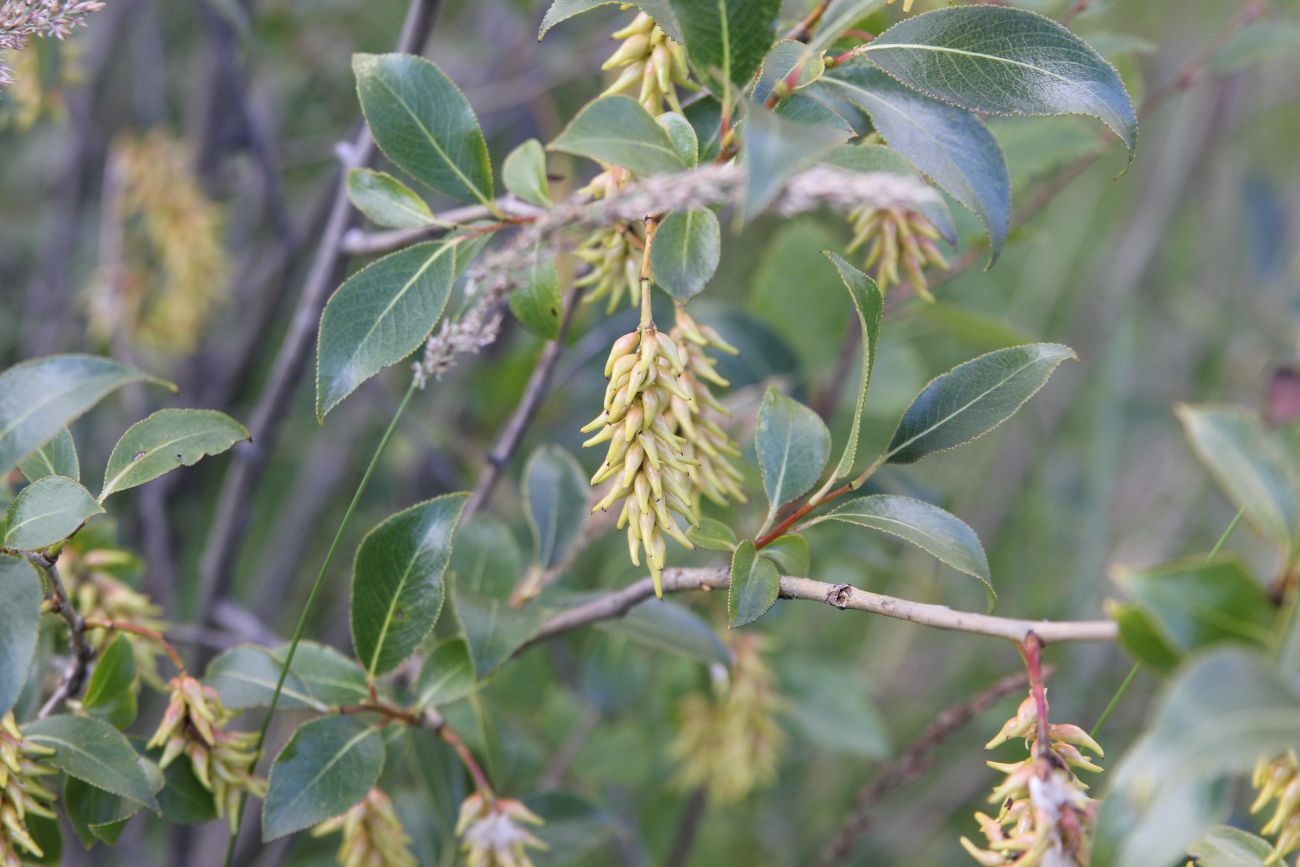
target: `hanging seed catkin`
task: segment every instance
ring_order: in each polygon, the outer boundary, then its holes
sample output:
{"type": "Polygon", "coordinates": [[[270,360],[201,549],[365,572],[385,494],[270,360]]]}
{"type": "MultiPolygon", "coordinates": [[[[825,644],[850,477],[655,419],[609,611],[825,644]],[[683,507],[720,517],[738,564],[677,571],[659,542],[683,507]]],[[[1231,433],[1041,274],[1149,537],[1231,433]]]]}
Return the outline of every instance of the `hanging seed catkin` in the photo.
{"type": "Polygon", "coordinates": [[[711,386],[726,388],[731,384],[716,371],[716,361],[705,351],[711,348],[730,355],[737,355],[739,350],[727,342],[711,326],[699,324],[678,304],[674,329],[669,333],[683,353],[684,370],[680,381],[691,399],[672,397],[671,405],[677,433],[686,441],[685,456],[688,460],[688,473],[694,493],[692,503],[698,515],[700,494],[719,505],[725,505],[731,500],[747,502],[740,485],[744,476],[730,461],[740,455],[740,450],[720,425],[720,420],[729,413],[713,394],[711,386]]]}
{"type": "Polygon", "coordinates": [[[866,246],[864,269],[872,272],[882,293],[901,282],[904,276],[911,282],[918,295],[928,301],[933,301],[924,269],[931,266],[945,271],[950,267],[937,246],[940,234],[930,221],[918,212],[900,207],[881,208],[863,207],[849,213],[853,236],[848,248],[849,253],[866,246]]]}
{"type": "Polygon", "coordinates": [[[408,848],[411,841],[394,810],[392,802],[382,790],[373,787],[365,798],[341,815],[318,824],[311,833],[314,838],[341,831],[343,838],[336,856],[337,863],[343,867],[418,867],[418,862],[408,848]]]}
{"type": "Polygon", "coordinates": [[[621,69],[621,73],[600,96],[622,94],[633,95],[652,116],[663,112],[666,104],[671,110],[681,112],[681,106],[677,93],[677,86],[691,87],[685,50],[683,46],[668,37],[665,31],[643,12],[639,12],[630,24],[612,34],[612,38],[623,42],[602,66],[603,70],[621,69]]]}
{"type": "Polygon", "coordinates": [[[1262,835],[1275,840],[1270,863],[1279,863],[1293,852],[1300,851],[1300,760],[1295,749],[1273,759],[1262,759],[1257,763],[1253,776],[1252,783],[1259,793],[1251,807],[1251,813],[1260,813],[1271,803],[1276,802],[1273,814],[1261,830],[1262,835]]]}
{"type": "Polygon", "coordinates": [[[698,524],[689,472],[696,462],[686,456],[687,441],[674,431],[673,398],[692,404],[694,399],[683,382],[684,360],[676,341],[650,324],[619,338],[613,345],[604,371],[609,380],[602,412],[581,431],[585,433],[598,432],[583,444],[585,448],[608,442],[607,455],[591,481],[594,486],[613,479],[612,487],[592,511],[603,511],[622,501],[618,529],[626,527],[630,558],[634,565],[640,565],[640,552],[644,550],[657,595],[662,598],[662,575],[666,554],[666,535],[687,548],[694,548],[677,520],[678,516],[690,525],[698,524]]]}
{"type": "Polygon", "coordinates": [[[37,744],[24,736],[17,726],[12,712],[7,712],[0,719],[0,867],[20,867],[27,859],[23,853],[41,859],[46,855],[28,830],[26,819],[29,814],[57,820],[57,816],[52,807],[57,795],[39,782],[39,778],[58,773],[55,769],[44,764],[43,760],[54,754],[54,750],[37,744]]]}

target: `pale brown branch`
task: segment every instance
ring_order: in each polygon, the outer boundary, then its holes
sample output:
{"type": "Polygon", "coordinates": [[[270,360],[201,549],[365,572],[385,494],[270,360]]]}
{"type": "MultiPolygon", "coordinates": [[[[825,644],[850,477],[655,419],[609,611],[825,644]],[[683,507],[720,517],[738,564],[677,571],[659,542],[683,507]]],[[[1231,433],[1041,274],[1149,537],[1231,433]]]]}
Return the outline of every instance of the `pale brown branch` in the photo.
{"type": "Polygon", "coordinates": [[[416,242],[430,239],[477,221],[499,216],[502,212],[508,217],[531,219],[545,210],[523,202],[512,195],[507,195],[494,200],[495,212],[484,205],[468,205],[445,211],[434,215],[434,223],[426,227],[366,232],[358,228],[350,229],[343,237],[341,247],[344,254],[351,256],[369,256],[395,251],[416,242]]]}
{"type": "MultiPolygon", "coordinates": [[[[1117,626],[1110,620],[1064,621],[1016,619],[956,610],[943,605],[918,602],[866,591],[847,584],[832,584],[808,578],[781,576],[780,581],[780,598],[820,602],[842,610],[850,609],[884,616],[934,628],[983,635],[1021,642],[1032,632],[1045,643],[1066,642],[1107,642],[1117,640],[1117,626]]],[[[623,588],[556,615],[545,621],[537,633],[524,647],[591,624],[621,616],[654,595],[652,580],[647,577],[623,588]]],[[[663,573],[664,593],[725,589],[729,583],[728,569],[718,568],[670,569],[663,573]]]]}

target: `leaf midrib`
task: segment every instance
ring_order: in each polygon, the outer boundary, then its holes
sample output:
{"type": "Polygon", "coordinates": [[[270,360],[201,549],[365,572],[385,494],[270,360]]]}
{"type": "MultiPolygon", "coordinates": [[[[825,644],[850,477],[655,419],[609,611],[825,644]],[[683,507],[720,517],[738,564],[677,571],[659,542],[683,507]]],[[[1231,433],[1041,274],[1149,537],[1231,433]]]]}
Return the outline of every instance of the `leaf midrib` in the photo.
{"type": "Polygon", "coordinates": [[[1077,81],[1066,77],[1047,69],[1025,62],[983,53],[949,47],[914,43],[888,43],[882,44],[868,43],[863,49],[865,53],[895,49],[912,49],[965,56],[1023,68],[1039,73],[1076,87],[1081,84],[1077,81]]]}
{"type": "Polygon", "coordinates": [[[303,797],[337,764],[362,740],[374,733],[374,728],[366,727],[347,741],[320,769],[317,773],[290,798],[281,808],[280,813],[288,812],[303,797]]]}
{"type": "MultiPolygon", "coordinates": [[[[192,439],[201,438],[215,434],[214,430],[206,430],[187,433],[173,439],[160,443],[152,449],[146,449],[142,455],[138,458],[129,459],[125,467],[110,480],[106,480],[100,496],[101,500],[118,490],[117,486],[122,479],[130,474],[132,470],[141,466],[143,462],[154,456],[163,450],[182,442],[192,439]]],[[[184,463],[183,459],[178,458],[180,463],[184,463]]]]}

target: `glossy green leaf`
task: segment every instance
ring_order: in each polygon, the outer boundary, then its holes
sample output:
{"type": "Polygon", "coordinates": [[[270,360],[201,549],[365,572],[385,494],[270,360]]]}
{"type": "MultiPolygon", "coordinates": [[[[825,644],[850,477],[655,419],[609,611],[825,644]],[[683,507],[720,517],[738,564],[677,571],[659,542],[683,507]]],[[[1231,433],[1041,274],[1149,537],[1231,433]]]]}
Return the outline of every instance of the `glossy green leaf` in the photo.
{"type": "Polygon", "coordinates": [[[519,283],[510,293],[508,303],[512,312],[521,325],[530,332],[545,339],[554,340],[559,336],[563,319],[563,301],[554,258],[539,244],[534,250],[527,268],[521,271],[519,283]]]}
{"type": "Polygon", "coordinates": [[[363,382],[389,366],[401,361],[422,345],[442,314],[450,295],[455,274],[456,241],[422,243],[381,258],[348,278],[333,295],[322,312],[318,344],[316,412],[320,420],[363,382]]]}
{"type": "Polygon", "coordinates": [[[880,325],[884,307],[883,296],[874,280],[833,252],[825,251],[826,255],[837,270],[848,292],[858,318],[861,331],[861,370],[858,394],[854,407],[851,426],[841,458],[831,475],[830,482],[850,474],[854,468],[861,429],[861,422],[878,346],[880,325]]]}
{"type": "MultiPolygon", "coordinates": [[[[731,652],[718,636],[712,626],[689,608],[667,600],[655,600],[633,607],[623,617],[600,621],[597,626],[602,631],[627,638],[638,643],[655,649],[683,655],[708,664],[732,665],[731,652]]],[[[574,601],[590,601],[582,596],[574,601]]]]}
{"type": "MultiPolygon", "coordinates": [[[[552,27],[561,22],[582,13],[601,6],[617,4],[622,5],[623,0],[553,0],[544,16],[539,30],[538,39],[541,40],[552,27]]],[[[682,41],[680,27],[668,0],[634,0],[631,4],[647,14],[672,38],[678,42],[682,41]]]]}
{"type": "Polygon", "coordinates": [[[682,161],[689,167],[697,166],[700,160],[699,149],[699,140],[695,129],[684,115],[669,111],[656,117],[656,121],[665,131],[682,161]]]}
{"type": "Polygon", "coordinates": [[[157,795],[163,819],[170,823],[188,825],[204,824],[217,818],[214,799],[211,793],[194,774],[191,761],[172,761],[163,772],[165,783],[157,795]]]}
{"type": "Polygon", "coordinates": [[[1136,144],[1138,130],[1135,110],[1117,71],[1085,42],[1051,19],[1028,11],[998,6],[958,6],[909,17],[884,32],[864,48],[867,57],[904,84],[966,109],[983,113],[1044,115],[1081,114],[1099,118],[1121,138],[1131,152],[1136,144]]]}
{"type": "Polygon", "coordinates": [[[263,806],[263,841],[267,842],[310,827],[344,812],[362,800],[378,780],[384,764],[383,738],[378,731],[352,716],[327,716],[306,723],[299,728],[276,758],[270,772],[268,790],[263,806]]]}
{"type": "Polygon", "coordinates": [[[727,602],[730,628],[736,628],[753,622],[768,612],[778,599],[780,585],[780,574],[774,562],[758,553],[753,542],[744,541],[736,549],[732,558],[727,602]]]}
{"type": "Polygon", "coordinates": [[[493,192],[492,170],[486,144],[476,116],[463,93],[435,64],[419,56],[400,54],[355,54],[352,60],[361,106],[377,145],[392,162],[416,180],[451,198],[490,204],[493,192]]]}
{"type": "Polygon", "coordinates": [[[721,230],[717,216],[708,209],[692,209],[670,213],[659,226],[651,252],[652,270],[655,282],[679,302],[685,303],[703,290],[717,269],[721,255],[721,230]]]}
{"type": "Polygon", "coordinates": [[[80,705],[83,710],[106,721],[117,729],[124,729],[134,721],[137,713],[137,687],[135,657],[130,641],[125,635],[118,635],[96,659],[80,705]]]}
{"type": "Polygon", "coordinates": [[[32,564],[15,556],[0,553],[0,716],[9,711],[15,704],[27,680],[35,654],[43,592],[41,577],[32,564]]]}
{"type": "Polygon", "coordinates": [[[477,514],[458,530],[451,561],[448,567],[447,582],[455,585],[458,590],[466,590],[491,596],[505,597],[513,590],[523,571],[523,556],[509,528],[500,520],[489,515],[477,514]]]}
{"type": "Polygon", "coordinates": [[[36,550],[56,543],[71,535],[89,518],[104,511],[91,494],[79,483],[64,476],[52,475],[43,478],[25,487],[10,505],[3,540],[3,546],[20,550],[36,550]]]}
{"type": "Polygon", "coordinates": [[[1183,425],[1192,450],[1209,471],[1230,501],[1244,512],[1245,519],[1260,533],[1284,551],[1290,550],[1300,529],[1297,519],[1296,474],[1276,438],[1266,430],[1258,417],[1236,407],[1207,405],[1195,406],[1181,405],[1175,410],[1183,425]]]}
{"type": "Polygon", "coordinates": [[[80,481],[80,466],[79,459],[71,432],[67,428],[63,428],[51,439],[20,462],[19,467],[24,476],[30,483],[51,475],[60,475],[80,481]]]}
{"type": "Polygon", "coordinates": [[[979,118],[969,112],[908,89],[864,60],[854,60],[828,71],[816,85],[817,91],[852,103],[868,114],[876,131],[893,147],[953,197],[977,215],[986,227],[995,259],[1005,242],[1010,216],[1010,184],[1006,166],[996,139],[979,118]]]}
{"type": "Polygon", "coordinates": [[[436,221],[427,203],[401,181],[387,173],[364,168],[354,168],[349,171],[347,179],[347,191],[352,204],[376,225],[389,228],[408,229],[421,228],[434,225],[436,221]]]}
{"type": "Polygon", "coordinates": [[[952,568],[979,579],[986,589],[990,611],[998,598],[992,586],[989,564],[980,540],[972,528],[951,513],[924,501],[897,495],[878,494],[855,498],[809,523],[817,523],[830,520],[853,524],[893,535],[918,547],[952,568]]]}
{"type": "Polygon", "coordinates": [[[776,538],[763,549],[760,555],[773,561],[781,575],[807,577],[811,570],[811,558],[809,546],[805,537],[799,534],[789,533],[776,538]]]}
{"type": "Polygon", "coordinates": [[[1074,351],[1064,345],[1039,343],[994,351],[959,365],[931,381],[907,409],[884,456],[889,462],[907,464],[933,453],[950,449],[982,436],[1007,420],[1042,387],[1060,363],[1076,357],[1074,351]]]}
{"type": "Polygon", "coordinates": [[[1186,653],[1220,642],[1246,643],[1262,649],[1269,644],[1276,610],[1265,592],[1247,570],[1235,559],[1206,563],[1198,559],[1145,570],[1117,569],[1112,578],[1144,612],[1152,626],[1177,651],[1186,653]]]}
{"type": "Polygon", "coordinates": [[[130,819],[144,809],[142,805],[97,788],[74,777],[64,777],[62,804],[70,824],[78,838],[86,848],[90,848],[98,841],[114,845],[130,819]]]}
{"type": "Polygon", "coordinates": [[[823,57],[811,55],[804,43],[782,38],[774,44],[765,56],[752,90],[752,99],[759,104],[765,103],[777,85],[788,81],[797,68],[799,74],[794,78],[792,91],[806,86],[822,75],[825,70],[825,63],[823,57]]]}
{"type": "Polygon", "coordinates": [[[1225,825],[1213,828],[1200,840],[1188,848],[1187,854],[1196,858],[1198,867],[1266,867],[1273,848],[1270,842],[1241,829],[1225,825]]]}
{"type": "Polygon", "coordinates": [[[527,516],[534,540],[534,561],[547,570],[560,563],[578,540],[589,512],[588,505],[589,486],[581,466],[567,450],[552,444],[545,444],[533,451],[525,465],[523,477],[523,498],[527,516]]]}
{"type": "Polygon", "coordinates": [[[438,706],[451,703],[467,696],[478,687],[468,643],[458,637],[440,642],[430,653],[421,669],[416,688],[418,706],[438,706]]]}
{"type": "MultiPolygon", "coordinates": [[[[283,664],[265,647],[250,644],[233,647],[221,653],[209,663],[204,679],[204,684],[215,689],[226,707],[237,710],[270,706],[283,664]]],[[[292,669],[286,677],[277,707],[288,709],[310,708],[323,713],[327,704],[316,699],[292,669]]]]}
{"type": "Polygon", "coordinates": [[[690,62],[700,80],[715,94],[720,96],[732,92],[731,87],[745,89],[774,41],[776,19],[781,7],[780,0],[670,0],[679,22],[690,62]]]}
{"type": "Polygon", "coordinates": [[[59,435],[60,431],[114,390],[130,382],[147,381],[174,389],[173,385],[106,358],[84,355],[56,355],[24,362],[0,373],[0,475],[4,474],[48,441],[59,435]]]}
{"type": "Polygon", "coordinates": [[[1098,832],[1107,838],[1106,858],[1092,862],[1112,867],[1142,867],[1173,862],[1214,823],[1217,811],[1202,795],[1193,803],[1188,798],[1226,775],[1250,771],[1260,756],[1276,755],[1300,743],[1300,698],[1270,670],[1265,658],[1238,648],[1227,648],[1196,656],[1173,678],[1158,703],[1146,734],[1137,742],[1112,775],[1112,798],[1122,805],[1122,821],[1114,822],[1115,814],[1103,818],[1098,832]]]}
{"type": "Polygon", "coordinates": [[[1117,625],[1120,643],[1136,661],[1161,674],[1168,674],[1178,666],[1182,659],[1182,654],[1152,621],[1144,609],[1137,604],[1122,604],[1113,602],[1107,605],[1107,612],[1117,625]]]}
{"type": "Polygon", "coordinates": [[[238,422],[222,412],[200,409],[163,409],[132,425],[117,442],[109,457],[100,498],[101,502],[113,494],[148,482],[180,466],[191,466],[203,457],[222,453],[238,442],[249,439],[249,432],[238,422]]]}
{"type": "Polygon", "coordinates": [[[745,220],[752,219],[769,205],[779,192],[785,179],[799,170],[811,164],[843,143],[850,135],[848,130],[822,123],[797,122],[750,103],[746,113],[744,142],[741,161],[746,171],[743,211],[745,220]]]}
{"type": "Polygon", "coordinates": [[[702,517],[698,526],[692,527],[688,531],[688,537],[698,547],[706,550],[723,551],[733,551],[738,541],[735,533],[728,525],[716,519],[706,517],[702,517]]]}
{"type": "Polygon", "coordinates": [[[481,680],[497,668],[535,635],[542,624],[542,611],[535,605],[514,609],[505,598],[489,596],[463,588],[458,583],[454,595],[457,618],[460,622],[464,638],[469,645],[475,676],[481,680]]]}
{"type": "Polygon", "coordinates": [[[503,162],[502,171],[502,181],[507,190],[521,200],[542,207],[550,207],[552,203],[550,197],[545,154],[542,144],[537,139],[528,139],[511,151],[503,162]]]}
{"type": "MultiPolygon", "coordinates": [[[[316,701],[329,705],[338,705],[356,703],[365,699],[369,693],[365,674],[356,661],[332,647],[311,641],[301,641],[294,656],[291,672],[316,701]]],[[[282,665],[287,656],[289,644],[285,642],[270,652],[278,664],[282,665]]]]}
{"type": "Polygon", "coordinates": [[[686,166],[669,135],[639,103],[629,97],[620,95],[600,98],[590,103],[581,110],[550,145],[549,149],[570,153],[621,166],[637,174],[671,173],[683,170],[686,166]]]}
{"type": "Polygon", "coordinates": [[[416,651],[437,620],[444,599],[443,575],[450,557],[455,529],[469,494],[459,493],[446,495],[415,505],[390,517],[369,532],[358,549],[352,581],[351,628],[357,656],[371,678],[387,673],[416,651]]]}
{"type": "Polygon", "coordinates": [[[55,715],[23,725],[23,734],[39,745],[55,751],[44,761],[67,774],[108,792],[134,801],[156,812],[159,808],[150,782],[138,760],[138,754],[124,736],[105,721],[92,717],[64,715],[55,715]]]}
{"type": "Polygon", "coordinates": [[[769,504],[768,521],[772,519],[780,507],[810,490],[820,477],[828,459],[831,442],[830,435],[824,423],[815,412],[781,393],[773,387],[768,389],[759,408],[755,432],[756,452],[769,504]]]}

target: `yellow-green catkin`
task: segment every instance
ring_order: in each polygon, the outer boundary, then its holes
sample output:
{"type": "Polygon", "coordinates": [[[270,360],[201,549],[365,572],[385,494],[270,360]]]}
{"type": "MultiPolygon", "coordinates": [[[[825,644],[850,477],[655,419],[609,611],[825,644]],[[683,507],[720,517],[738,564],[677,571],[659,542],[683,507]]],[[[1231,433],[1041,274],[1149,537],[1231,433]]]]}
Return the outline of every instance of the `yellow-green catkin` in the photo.
{"type": "MultiPolygon", "coordinates": [[[[644,241],[633,225],[620,223],[595,229],[575,251],[575,256],[588,267],[588,271],[575,281],[575,286],[584,289],[583,299],[586,304],[605,300],[607,313],[613,313],[625,297],[634,308],[640,301],[640,268],[644,241]]],[[[593,200],[614,197],[629,179],[628,172],[620,167],[604,164],[603,170],[578,192],[593,200]]]]}
{"type": "Polygon", "coordinates": [[[872,273],[882,293],[906,278],[921,297],[928,301],[934,301],[924,270],[931,266],[946,271],[949,267],[936,242],[942,237],[931,222],[920,213],[901,207],[878,208],[866,206],[854,210],[849,215],[853,236],[847,251],[851,252],[866,246],[864,269],[872,273]]]}
{"type": "Polygon", "coordinates": [[[164,748],[158,765],[164,769],[183,753],[188,758],[196,778],[212,794],[217,816],[227,816],[232,834],[236,831],[239,799],[242,791],[262,798],[266,783],[252,773],[256,757],[257,733],[232,731],[225,727],[238,713],[225,707],[216,691],[185,673],[169,681],[170,701],[159,726],[147,746],[164,748]]]}
{"type": "Polygon", "coordinates": [[[782,703],[772,674],[762,657],[759,635],[748,633],[740,636],[733,644],[734,665],[730,671],[715,678],[714,696],[691,694],[682,701],[679,712],[680,726],[669,750],[677,765],[674,781],[683,790],[706,789],[710,797],[721,802],[736,802],[774,779],[786,737],[775,716],[782,703]]]}
{"type": "Polygon", "coordinates": [[[1076,725],[1056,724],[1048,726],[1048,744],[1040,745],[1037,704],[1031,694],[985,748],[991,750],[1012,739],[1023,739],[1030,756],[1012,763],[988,762],[988,766],[1005,775],[987,800],[999,809],[995,817],[981,812],[974,815],[986,840],[983,849],[964,836],[960,844],[983,867],[1010,865],[1017,867],[1086,867],[1090,858],[1090,833],[1097,803],[1086,795],[1088,788],[1075,774],[1076,769],[1099,773],[1102,769],[1084,754],[1084,749],[1101,758],[1103,749],[1085,732],[1076,725]]]}
{"type": "Polygon", "coordinates": [[[1293,852],[1300,851],[1300,762],[1296,750],[1292,749],[1280,756],[1270,759],[1261,759],[1255,766],[1252,783],[1258,794],[1250,809],[1252,813],[1260,812],[1270,805],[1274,805],[1272,815],[1260,832],[1275,842],[1269,863],[1279,863],[1293,852]]]}
{"type": "Polygon", "coordinates": [[[462,803],[455,832],[461,839],[467,867],[534,867],[527,850],[532,849],[546,850],[548,846],[520,823],[540,826],[544,821],[518,800],[488,796],[475,792],[462,803]]]}
{"type": "Polygon", "coordinates": [[[146,348],[170,354],[187,354],[196,347],[217,304],[223,299],[228,280],[227,256],[223,246],[223,216],[220,208],[203,191],[191,168],[189,151],[185,143],[158,130],[141,137],[119,139],[114,145],[109,165],[119,187],[114,217],[121,249],[110,251],[90,292],[91,332],[104,340],[122,332],[146,348]]]}
{"type": "Polygon", "coordinates": [[[677,518],[692,526],[698,524],[689,472],[696,462],[686,456],[687,441],[675,431],[676,419],[671,408],[674,397],[690,404],[695,402],[684,381],[685,357],[675,341],[650,323],[620,337],[614,344],[604,368],[608,383],[602,412],[581,430],[585,433],[596,432],[583,447],[608,443],[606,458],[590,481],[593,486],[613,479],[610,489],[592,511],[604,511],[622,502],[617,528],[626,528],[630,557],[634,565],[640,565],[640,552],[644,551],[657,596],[662,597],[662,577],[666,556],[666,536],[689,548],[693,547],[677,518]]]}
{"type": "Polygon", "coordinates": [[[740,485],[744,477],[731,461],[740,456],[740,449],[719,424],[729,413],[713,394],[712,387],[726,388],[731,384],[717,372],[715,360],[707,353],[709,349],[735,356],[739,352],[710,326],[697,323],[679,304],[676,309],[675,324],[670,334],[683,354],[684,370],[681,382],[690,399],[672,396],[671,405],[677,432],[685,442],[684,456],[688,459],[687,471],[695,496],[692,502],[698,514],[700,494],[719,505],[725,505],[732,500],[744,503],[746,499],[740,485]]]}
{"type": "Polygon", "coordinates": [[[411,841],[395,812],[391,801],[383,791],[373,787],[364,799],[343,814],[320,823],[311,832],[315,838],[340,831],[342,840],[336,856],[337,863],[343,867],[417,867],[418,862],[408,848],[411,841]]]}
{"type": "Polygon", "coordinates": [[[621,44],[602,66],[603,70],[621,70],[615,80],[601,95],[627,94],[635,97],[651,115],[658,115],[665,110],[665,103],[671,110],[681,112],[681,107],[677,93],[677,86],[690,87],[689,71],[684,47],[673,40],[645,12],[639,12],[629,25],[610,35],[614,40],[621,40],[621,44]]]}
{"type": "Polygon", "coordinates": [[[57,795],[40,783],[39,778],[55,774],[56,770],[43,762],[54,750],[39,745],[26,738],[19,729],[11,711],[0,717],[0,867],[21,867],[27,856],[42,858],[46,855],[27,829],[27,817],[32,814],[55,820],[57,816],[52,807],[57,795]]]}

